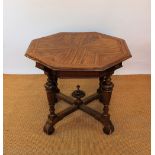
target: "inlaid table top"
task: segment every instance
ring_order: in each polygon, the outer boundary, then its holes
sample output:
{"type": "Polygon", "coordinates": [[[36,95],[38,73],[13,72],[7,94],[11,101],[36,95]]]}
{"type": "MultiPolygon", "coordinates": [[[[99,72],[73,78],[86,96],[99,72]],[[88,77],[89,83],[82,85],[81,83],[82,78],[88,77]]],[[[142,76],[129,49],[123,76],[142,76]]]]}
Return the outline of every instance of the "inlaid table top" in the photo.
{"type": "Polygon", "coordinates": [[[113,66],[131,57],[131,55],[126,43],[124,40],[119,38],[95,32],[61,32],[56,34],[40,38],[33,40],[32,41],[25,55],[30,58],[51,69],[56,70],[92,70],[101,71],[99,70],[104,70],[113,66]]]}

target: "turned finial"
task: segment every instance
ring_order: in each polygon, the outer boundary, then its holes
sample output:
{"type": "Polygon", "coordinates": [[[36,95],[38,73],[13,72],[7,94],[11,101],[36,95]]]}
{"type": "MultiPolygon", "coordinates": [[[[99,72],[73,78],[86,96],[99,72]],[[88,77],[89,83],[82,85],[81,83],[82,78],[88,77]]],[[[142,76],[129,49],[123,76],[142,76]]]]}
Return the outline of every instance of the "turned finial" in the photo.
{"type": "Polygon", "coordinates": [[[77,87],[77,90],[73,91],[72,96],[75,98],[79,99],[85,96],[85,92],[81,90],[80,89],[80,85],[75,86],[77,87]]]}

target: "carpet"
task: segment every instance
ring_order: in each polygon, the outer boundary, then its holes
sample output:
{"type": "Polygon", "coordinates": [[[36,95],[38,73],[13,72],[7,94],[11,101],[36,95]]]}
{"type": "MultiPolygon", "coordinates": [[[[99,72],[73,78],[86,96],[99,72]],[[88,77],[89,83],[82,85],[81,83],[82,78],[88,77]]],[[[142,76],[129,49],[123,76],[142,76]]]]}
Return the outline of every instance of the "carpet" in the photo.
{"type": "MultiPolygon", "coordinates": [[[[150,75],[139,75],[113,76],[112,79],[115,84],[111,101],[110,108],[111,119],[115,127],[114,133],[109,136],[104,134],[102,130],[103,128],[102,124],[87,114],[79,110],[71,114],[55,125],[55,131],[53,135],[49,136],[43,133],[43,126],[47,118],[48,112],[48,105],[45,90],[43,86],[46,81],[46,77],[43,75],[4,75],[4,154],[7,155],[150,155],[150,133],[151,135],[150,126],[151,126],[150,119],[151,107],[150,102],[150,79],[151,79],[150,75]]],[[[59,87],[63,93],[69,95],[75,89],[77,84],[80,84],[82,90],[86,91],[87,96],[88,95],[95,92],[98,87],[98,79],[60,79],[58,82],[59,87]]],[[[97,99],[88,105],[101,112],[103,108],[102,104],[97,99]]],[[[61,100],[56,106],[56,113],[69,106],[69,105],[62,101],[61,100]]]]}

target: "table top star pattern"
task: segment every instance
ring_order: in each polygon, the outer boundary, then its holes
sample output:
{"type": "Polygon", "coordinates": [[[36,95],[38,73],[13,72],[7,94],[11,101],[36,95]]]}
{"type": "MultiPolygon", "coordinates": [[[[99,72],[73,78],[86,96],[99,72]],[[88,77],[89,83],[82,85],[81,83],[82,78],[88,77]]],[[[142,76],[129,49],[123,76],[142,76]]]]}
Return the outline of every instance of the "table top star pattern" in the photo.
{"type": "Polygon", "coordinates": [[[96,32],[61,32],[52,35],[32,40],[27,51],[25,55],[31,59],[35,60],[37,62],[46,66],[51,69],[56,70],[81,70],[79,71],[86,70],[94,70],[99,71],[107,69],[131,57],[131,55],[126,43],[125,40],[119,38],[96,32]]]}

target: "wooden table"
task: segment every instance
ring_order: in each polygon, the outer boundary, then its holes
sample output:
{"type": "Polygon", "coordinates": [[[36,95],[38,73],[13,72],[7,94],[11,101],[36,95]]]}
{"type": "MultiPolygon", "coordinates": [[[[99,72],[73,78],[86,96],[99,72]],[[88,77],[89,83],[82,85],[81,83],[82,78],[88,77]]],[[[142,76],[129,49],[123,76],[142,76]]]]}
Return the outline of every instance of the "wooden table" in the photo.
{"type": "Polygon", "coordinates": [[[131,57],[130,52],[124,40],[119,38],[95,32],[63,32],[33,40],[30,45],[25,55],[36,62],[36,67],[44,71],[47,76],[47,81],[45,85],[49,107],[49,112],[48,119],[44,127],[44,132],[49,135],[54,132],[54,125],[61,120],[66,116],[79,109],[85,112],[93,117],[102,123],[104,127],[103,130],[105,134],[110,134],[114,131],[114,127],[110,119],[109,109],[109,105],[112,92],[114,85],[111,80],[111,77],[115,70],[122,67],[122,62],[127,59],[131,57]],[[72,92],[72,97],[67,96],[61,92],[57,85],[58,78],[91,78],[94,77],[99,77],[99,88],[95,92],[95,93],[85,98],[85,92],[81,90],[79,84],[76,91],[72,92]],[[66,102],[72,106],[56,114],[55,111],[55,105],[59,99],[66,101],[66,102]],[[103,105],[103,111],[104,112],[100,113],[87,106],[86,105],[92,101],[98,99],[103,105]]]}

